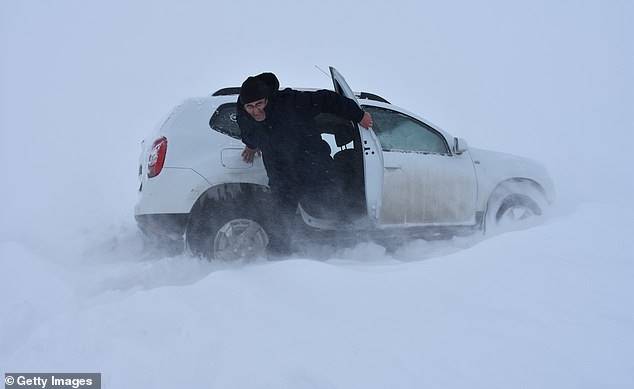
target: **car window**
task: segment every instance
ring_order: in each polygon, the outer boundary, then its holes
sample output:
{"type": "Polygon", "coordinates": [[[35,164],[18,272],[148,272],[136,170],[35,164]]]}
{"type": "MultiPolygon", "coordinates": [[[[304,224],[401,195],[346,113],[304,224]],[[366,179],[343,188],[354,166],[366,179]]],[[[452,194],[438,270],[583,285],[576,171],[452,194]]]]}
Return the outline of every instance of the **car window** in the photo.
{"type": "Polygon", "coordinates": [[[227,103],[220,106],[213,114],[209,122],[210,127],[215,130],[241,140],[241,133],[237,122],[236,109],[236,103],[227,103]]]}
{"type": "Polygon", "coordinates": [[[384,151],[413,151],[448,154],[448,147],[442,135],[432,128],[419,121],[399,112],[383,108],[368,106],[364,106],[364,109],[372,115],[373,121],[373,129],[379,140],[384,151]]]}

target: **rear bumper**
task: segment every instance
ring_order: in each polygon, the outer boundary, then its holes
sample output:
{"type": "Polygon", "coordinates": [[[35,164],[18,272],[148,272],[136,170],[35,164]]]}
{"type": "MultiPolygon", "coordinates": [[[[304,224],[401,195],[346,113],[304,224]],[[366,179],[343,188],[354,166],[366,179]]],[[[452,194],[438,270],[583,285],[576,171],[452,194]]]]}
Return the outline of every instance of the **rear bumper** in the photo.
{"type": "Polygon", "coordinates": [[[163,240],[182,241],[189,218],[189,213],[184,213],[180,214],[150,214],[134,215],[139,228],[147,237],[155,239],[163,240]]]}

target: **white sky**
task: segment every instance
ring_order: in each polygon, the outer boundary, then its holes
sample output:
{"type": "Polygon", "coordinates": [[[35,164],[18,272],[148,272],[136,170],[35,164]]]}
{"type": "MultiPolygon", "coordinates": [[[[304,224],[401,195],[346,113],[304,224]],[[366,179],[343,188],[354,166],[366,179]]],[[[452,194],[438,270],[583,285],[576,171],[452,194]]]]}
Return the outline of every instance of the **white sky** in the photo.
{"type": "Polygon", "coordinates": [[[61,225],[81,226],[100,220],[131,219],[137,188],[136,175],[139,142],[165,113],[185,97],[204,95],[223,86],[238,86],[246,76],[264,71],[275,71],[283,85],[330,87],[330,82],[313,65],[338,67],[354,89],[374,92],[426,118],[477,147],[514,153],[534,158],[549,167],[564,201],[603,200],[627,201],[632,193],[631,148],[634,143],[634,42],[634,4],[630,1],[471,1],[353,2],[326,1],[303,4],[292,1],[213,2],[205,1],[41,1],[7,0],[0,2],[0,179],[3,183],[1,228],[17,234],[40,226],[50,232],[61,225]]]}

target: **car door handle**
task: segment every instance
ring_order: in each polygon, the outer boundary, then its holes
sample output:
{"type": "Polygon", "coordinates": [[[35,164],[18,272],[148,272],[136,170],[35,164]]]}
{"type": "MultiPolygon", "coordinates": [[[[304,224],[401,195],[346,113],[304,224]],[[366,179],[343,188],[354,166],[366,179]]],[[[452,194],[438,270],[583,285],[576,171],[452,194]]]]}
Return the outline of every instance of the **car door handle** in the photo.
{"type": "Polygon", "coordinates": [[[388,170],[400,170],[403,168],[399,165],[391,165],[389,166],[385,166],[385,169],[388,170]]]}

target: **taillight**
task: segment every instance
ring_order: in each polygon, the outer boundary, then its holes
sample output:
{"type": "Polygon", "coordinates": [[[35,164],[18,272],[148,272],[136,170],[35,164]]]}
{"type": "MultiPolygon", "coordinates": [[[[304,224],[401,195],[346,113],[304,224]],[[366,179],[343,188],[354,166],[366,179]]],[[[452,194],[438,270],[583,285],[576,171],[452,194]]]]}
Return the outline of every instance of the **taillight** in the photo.
{"type": "Polygon", "coordinates": [[[167,148],[167,140],[164,136],[154,141],[151,152],[150,151],[148,162],[148,179],[156,176],[161,172],[164,165],[167,148]]]}

